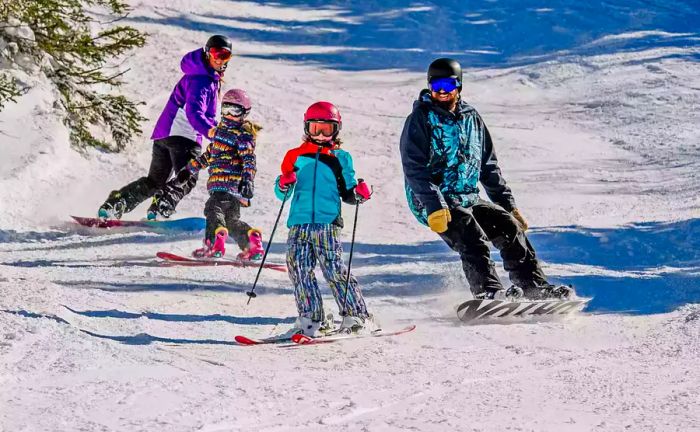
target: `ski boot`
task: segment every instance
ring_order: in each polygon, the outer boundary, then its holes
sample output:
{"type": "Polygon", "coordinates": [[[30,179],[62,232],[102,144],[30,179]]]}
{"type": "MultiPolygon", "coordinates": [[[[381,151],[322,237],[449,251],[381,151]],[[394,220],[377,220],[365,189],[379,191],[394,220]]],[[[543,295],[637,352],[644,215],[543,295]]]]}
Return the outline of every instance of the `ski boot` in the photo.
{"type": "Polygon", "coordinates": [[[552,300],[556,299],[561,300],[568,300],[575,295],[572,285],[557,285],[546,283],[523,289],[525,299],[526,298],[532,300],[552,300]]]}
{"type": "Polygon", "coordinates": [[[341,333],[357,333],[365,328],[365,319],[361,317],[355,316],[345,315],[340,325],[338,332],[341,333]]]}
{"type": "Polygon", "coordinates": [[[158,191],[153,197],[150,205],[147,211],[147,220],[156,220],[159,215],[167,219],[175,213],[174,203],[170,200],[168,196],[161,191],[158,191]]]}
{"type": "Polygon", "coordinates": [[[222,258],[225,254],[225,243],[228,236],[228,229],[221,227],[216,230],[214,243],[212,244],[210,240],[206,239],[203,247],[193,251],[192,255],[197,258],[222,258]]]}
{"type": "Polygon", "coordinates": [[[262,232],[258,229],[253,228],[248,231],[248,236],[249,242],[248,247],[238,254],[238,259],[243,261],[256,260],[261,260],[264,253],[262,242],[262,232]]]}
{"type": "Polygon", "coordinates": [[[109,195],[107,199],[98,210],[98,217],[104,219],[121,219],[126,208],[126,200],[124,199],[119,191],[112,191],[109,195]]]}
{"type": "Polygon", "coordinates": [[[498,300],[517,301],[523,298],[524,294],[522,289],[514,285],[507,289],[487,290],[477,294],[473,297],[476,299],[493,300],[498,300]]]}
{"type": "Polygon", "coordinates": [[[290,331],[291,334],[303,334],[303,335],[316,338],[321,337],[333,332],[332,322],[329,323],[327,320],[321,321],[314,321],[310,318],[305,316],[298,316],[293,327],[290,331]]]}

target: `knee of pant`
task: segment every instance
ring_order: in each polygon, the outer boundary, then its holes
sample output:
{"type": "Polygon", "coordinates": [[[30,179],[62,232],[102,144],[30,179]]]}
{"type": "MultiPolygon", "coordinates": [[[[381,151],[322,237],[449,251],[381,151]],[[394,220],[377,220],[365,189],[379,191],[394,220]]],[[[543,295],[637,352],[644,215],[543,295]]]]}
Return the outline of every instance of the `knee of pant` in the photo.
{"type": "Polygon", "coordinates": [[[492,238],[491,241],[496,248],[502,249],[512,244],[516,239],[519,233],[519,229],[514,219],[511,224],[506,225],[500,235],[492,238]]]}

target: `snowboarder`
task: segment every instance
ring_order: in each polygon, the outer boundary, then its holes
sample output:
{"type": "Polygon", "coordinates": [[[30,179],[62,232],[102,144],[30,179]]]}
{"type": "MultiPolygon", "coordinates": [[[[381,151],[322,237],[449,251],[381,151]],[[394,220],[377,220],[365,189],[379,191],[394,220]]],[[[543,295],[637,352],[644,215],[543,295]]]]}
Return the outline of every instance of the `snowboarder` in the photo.
{"type": "Polygon", "coordinates": [[[289,275],[294,287],[294,294],[299,315],[294,330],[309,336],[318,336],[326,329],[322,298],[314,272],[317,260],[343,315],[340,331],[358,331],[366,325],[369,315],[357,281],[353,276],[348,277],[348,270],[342,260],[342,245],[339,237],[343,222],[341,216],[341,200],[349,204],[362,203],[371,198],[370,188],[363,180],[356,181],[351,155],[341,148],[341,142],[338,136],[342,123],[340,111],[330,102],[316,102],[307,109],[304,116],[304,135],[302,144],[286,153],[281,166],[282,174],[276,179],[275,192],[279,199],[291,198],[291,207],[287,222],[289,229],[286,260],[289,275]]]}
{"type": "Polygon", "coordinates": [[[206,228],[203,247],[193,251],[193,256],[200,258],[205,257],[224,257],[226,240],[231,233],[242,251],[237,257],[242,260],[253,260],[262,258],[263,251],[261,231],[240,220],[240,208],[250,206],[254,193],[254,180],[256,172],[255,139],[261,127],[245,119],[251,111],[251,103],[246,91],[239,89],[233,89],[226,92],[222,99],[221,113],[222,119],[216,128],[212,141],[205,152],[193,159],[165,187],[163,191],[183,189],[202,168],[209,167],[209,176],[207,187],[210,196],[205,205],[206,228]]]}
{"type": "Polygon", "coordinates": [[[226,36],[215,35],[209,38],[204,48],[197,49],[185,55],[181,61],[181,68],[184,74],[173,90],[168,101],[157,122],[151,137],[154,141],[151,164],[147,176],[142,177],[118,190],[112,191],[99,209],[98,217],[120,219],[124,213],[130,212],[145,200],[155,195],[156,197],[148,210],[148,219],[155,219],[157,213],[167,218],[173,213],[177,204],[195,185],[197,177],[192,175],[189,182],[164,194],[161,190],[173,172],[177,173],[194,157],[200,154],[202,137],[212,138],[216,125],[217,101],[220,90],[220,82],[231,56],[232,44],[226,36]]]}
{"type": "Polygon", "coordinates": [[[400,140],[400,147],[408,204],[417,219],[436,233],[454,250],[459,253],[466,278],[475,298],[516,298],[524,296],[529,299],[566,298],[573,294],[571,287],[549,284],[525,232],[528,224],[516,207],[514,198],[501,173],[490,134],[480,115],[461,96],[463,77],[460,64],[453,59],[441,58],[430,63],[427,75],[429,89],[424,89],[414,103],[412,113],[407,117],[400,140]],[[499,250],[513,286],[506,290],[501,283],[490,256],[489,241],[499,250]],[[479,198],[478,182],[483,185],[491,202],[479,198]]]}

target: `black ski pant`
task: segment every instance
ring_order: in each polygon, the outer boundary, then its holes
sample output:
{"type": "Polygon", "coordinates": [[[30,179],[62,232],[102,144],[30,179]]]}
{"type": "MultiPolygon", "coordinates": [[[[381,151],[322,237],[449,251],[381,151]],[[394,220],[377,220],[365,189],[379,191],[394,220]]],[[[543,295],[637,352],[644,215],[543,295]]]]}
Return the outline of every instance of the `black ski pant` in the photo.
{"type": "Polygon", "coordinates": [[[229,233],[237,243],[241,250],[247,249],[249,244],[248,233],[252,227],[248,224],[240,219],[240,203],[238,199],[228,193],[222,192],[212,192],[205,205],[204,214],[206,218],[206,225],[205,238],[214,243],[216,230],[221,227],[226,227],[229,233]]]}
{"type": "Polygon", "coordinates": [[[489,241],[500,251],[505,270],[509,272],[510,281],[517,286],[525,289],[546,283],[546,278],[536,257],[534,249],[512,215],[500,206],[481,199],[469,208],[457,207],[450,209],[452,219],[446,232],[440,234],[441,238],[454,250],[460,254],[463,269],[473,295],[503,288],[496,271],[494,263],[490,258],[489,241]]]}
{"type": "MultiPolygon", "coordinates": [[[[166,186],[166,183],[173,172],[177,173],[192,159],[198,156],[200,152],[200,146],[193,140],[179,136],[171,136],[166,138],[154,141],[150,168],[147,176],[138,179],[119,190],[121,196],[126,200],[125,213],[131,211],[144,201],[166,186]]],[[[193,175],[187,183],[181,187],[169,187],[173,192],[168,191],[173,203],[173,209],[182,198],[190,192],[197,182],[197,175],[193,175]]]]}

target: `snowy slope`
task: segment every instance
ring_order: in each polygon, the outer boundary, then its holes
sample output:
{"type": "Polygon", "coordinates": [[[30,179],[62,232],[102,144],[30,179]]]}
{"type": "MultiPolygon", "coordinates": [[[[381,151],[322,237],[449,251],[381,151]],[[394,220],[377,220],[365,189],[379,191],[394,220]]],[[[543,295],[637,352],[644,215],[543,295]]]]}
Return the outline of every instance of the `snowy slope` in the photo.
{"type": "MultiPolygon", "coordinates": [[[[137,2],[127,21],[151,34],[147,46],[129,59],[126,92],[145,101],[145,136],[123,155],[72,152],[65,129],[52,111],[53,91],[40,76],[32,77],[32,92],[0,114],[0,431],[147,430],[188,431],[374,431],[531,430],[535,431],[700,430],[700,378],[695,367],[700,351],[700,171],[698,10],[691,1],[556,2],[544,8],[536,2],[486,2],[477,7],[461,2],[342,2],[290,1],[282,3],[178,0],[137,2]],[[342,108],[345,146],[353,154],[359,175],[375,186],[375,198],[360,208],[354,267],[371,309],[387,328],[416,322],[417,331],[403,336],[314,347],[237,347],[233,335],[266,336],[287,330],[296,315],[290,284],[284,273],[263,272],[258,288],[261,295],[246,307],[254,269],[162,267],[153,259],[157,250],[192,251],[200,235],[139,231],[108,232],[78,228],[68,220],[68,214],[92,215],[108,192],[144,174],[150,160],[149,132],[179,74],[179,58],[216,31],[234,36],[237,52],[227,74],[225,87],[244,87],[255,103],[252,118],[262,124],[254,205],[243,217],[269,234],[279,207],[271,188],[285,150],[299,143],[303,110],[315,100],[331,100],[342,108]],[[412,102],[424,84],[424,67],[437,55],[456,55],[467,68],[464,94],[489,124],[505,175],[521,210],[534,226],[530,235],[549,275],[594,298],[586,315],[559,322],[464,326],[455,317],[454,306],[469,297],[457,257],[428,230],[417,223],[406,208],[397,141],[412,102]]],[[[202,185],[182,203],[177,217],[200,216],[207,193],[202,185]]],[[[269,260],[282,261],[287,228],[279,227],[269,260]]],[[[143,205],[128,217],[138,219],[146,212],[143,205]]],[[[347,221],[354,208],[344,207],[347,221]]]]}

